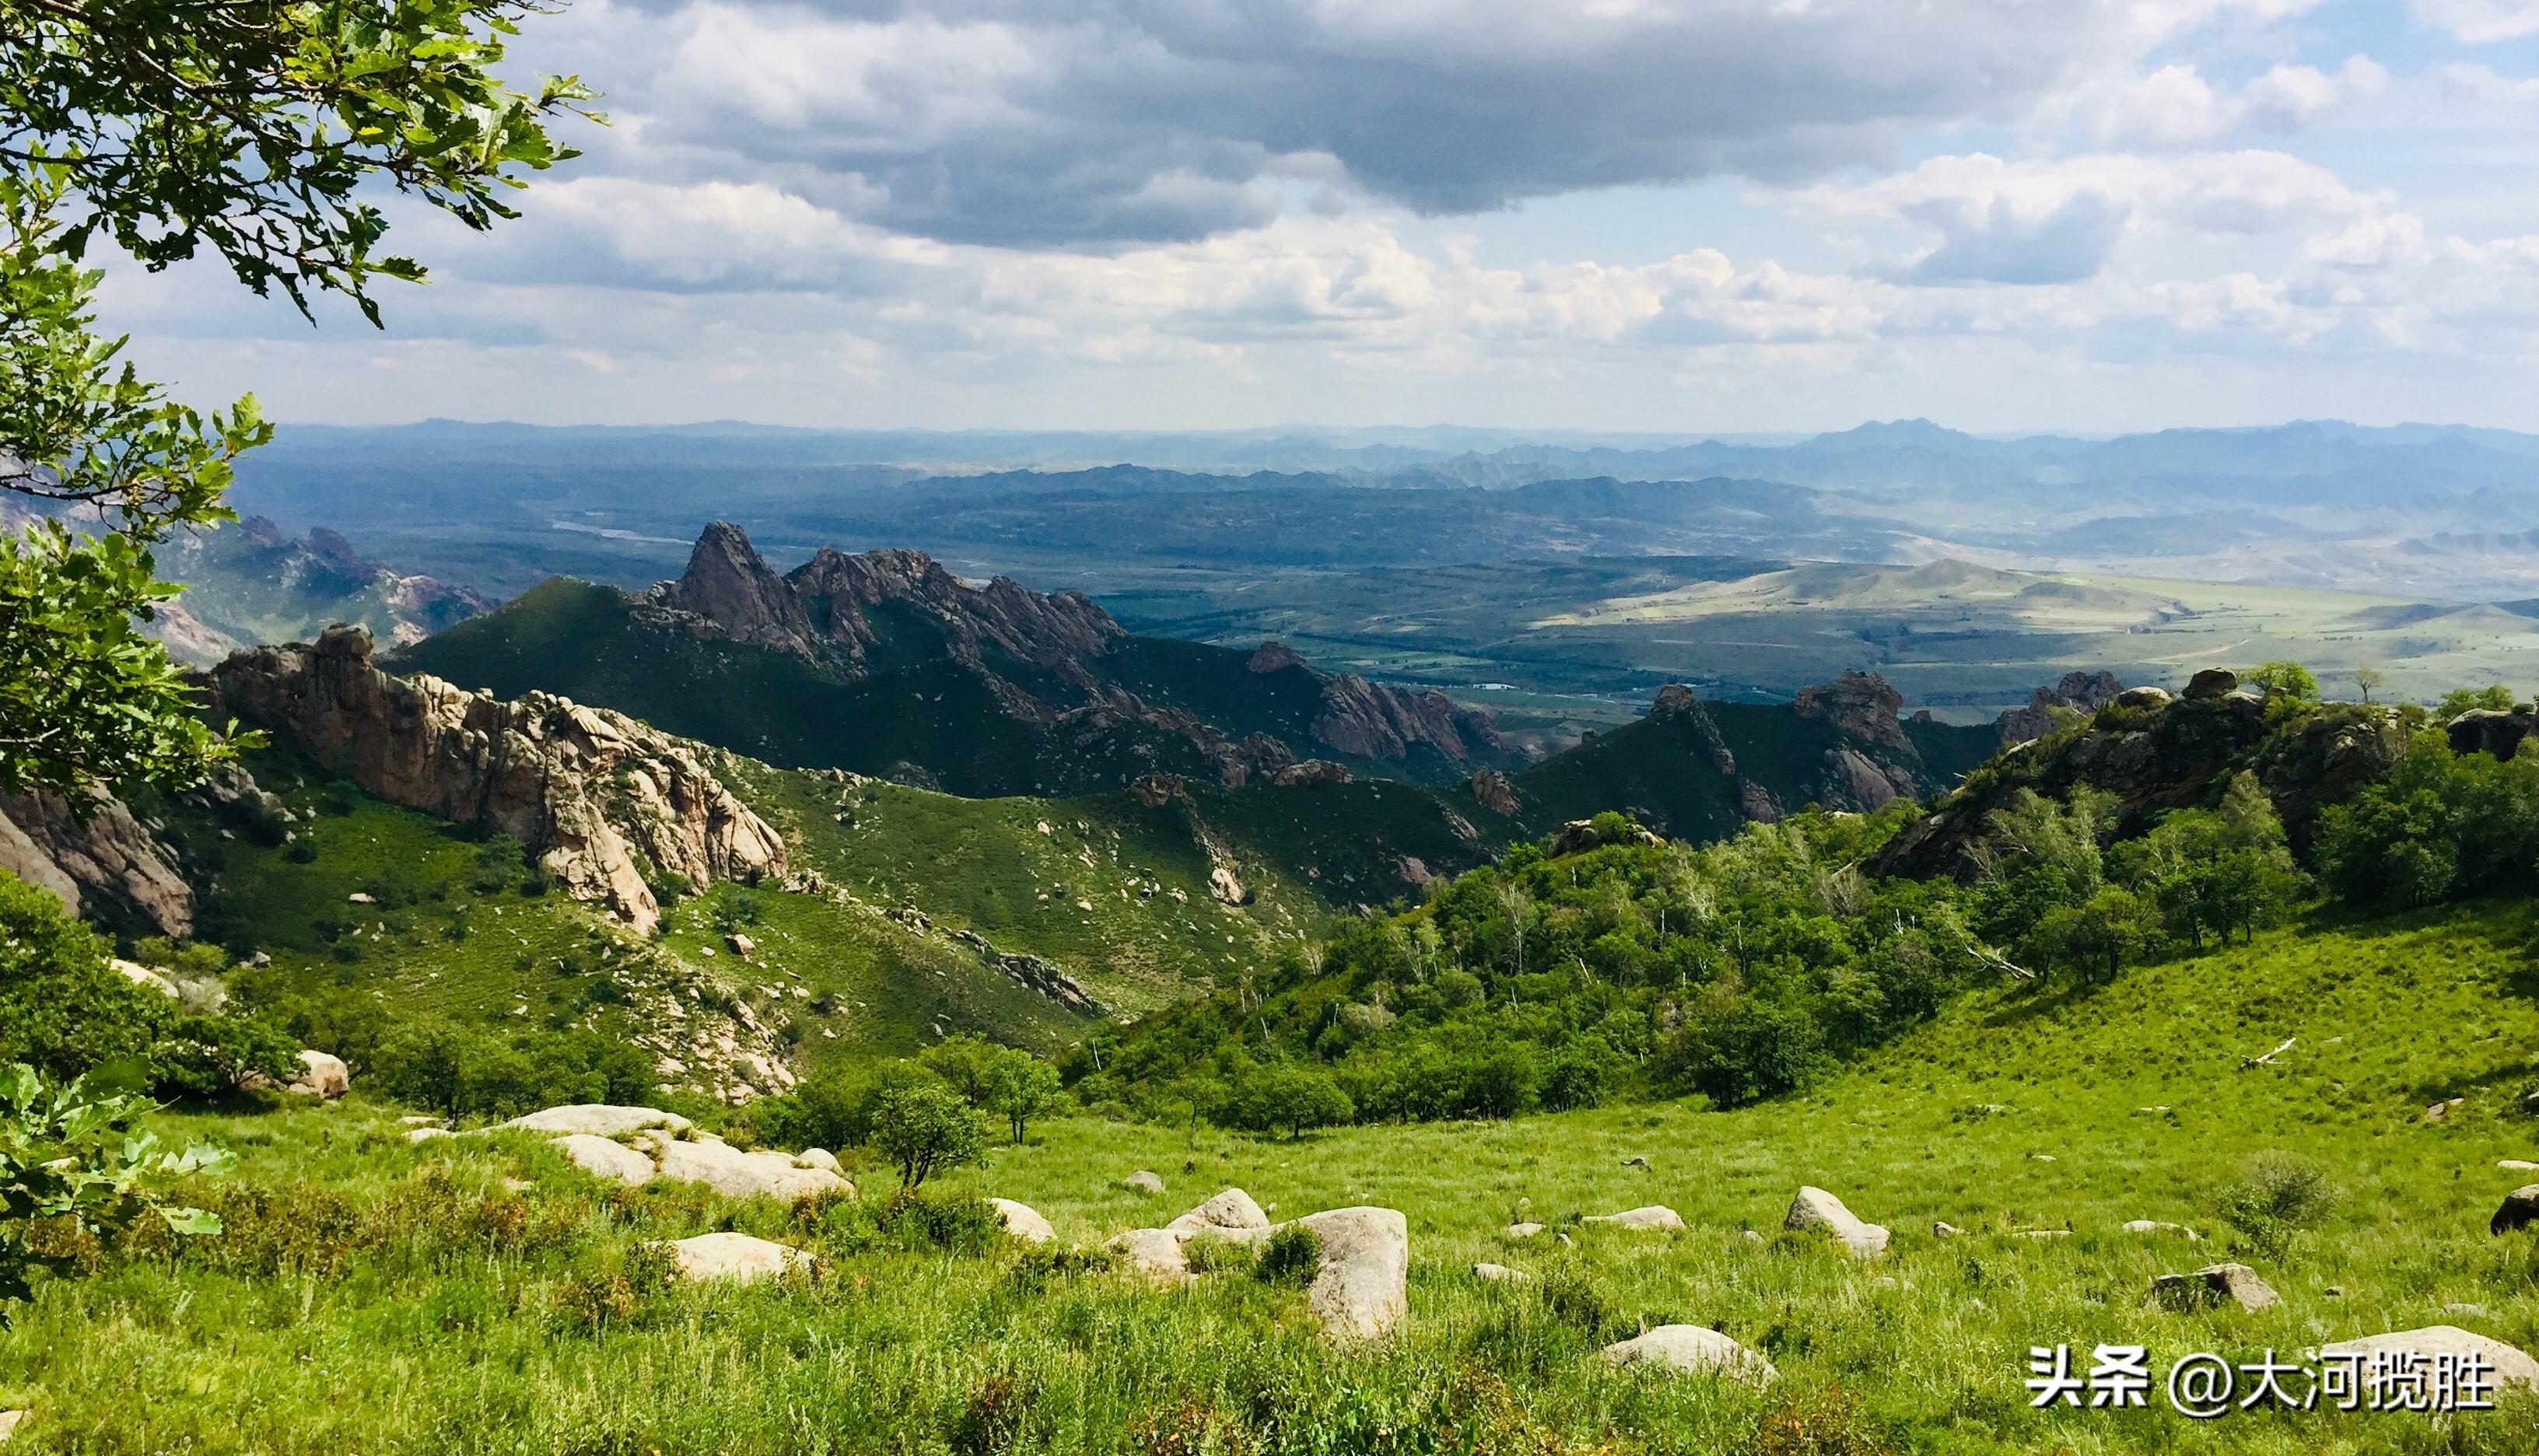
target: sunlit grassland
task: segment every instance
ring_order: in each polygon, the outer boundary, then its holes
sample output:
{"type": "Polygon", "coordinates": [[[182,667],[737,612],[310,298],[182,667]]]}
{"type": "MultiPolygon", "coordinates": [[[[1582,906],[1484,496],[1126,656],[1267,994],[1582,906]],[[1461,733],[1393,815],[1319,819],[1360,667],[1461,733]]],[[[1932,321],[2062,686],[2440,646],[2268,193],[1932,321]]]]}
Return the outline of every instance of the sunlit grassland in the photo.
{"type": "Polygon", "coordinates": [[[1165,1219],[1226,1184],[1246,1187],[1278,1216],[1363,1202],[1404,1209],[1412,1232],[1409,1323],[1384,1352],[1339,1352],[1313,1337],[1298,1293],[1225,1273],[1168,1291],[1111,1274],[1033,1276],[1010,1251],[964,1255],[830,1245],[830,1272],[800,1287],[661,1293],[593,1330],[570,1312],[591,1278],[625,1266],[640,1239],[729,1225],[818,1245],[786,1210],[654,1191],[612,1199],[534,1144],[465,1141],[407,1147],[380,1106],[170,1120],[240,1149],[240,1183],[281,1190],[264,1213],[232,1220],[233,1252],[120,1263],[52,1285],[0,1344],[0,1396],[36,1410],[20,1437],[32,1450],[743,1452],[998,1450],[2326,1451],[2539,1451],[2539,1413],[2527,1407],[2450,1422],[2388,1415],[2238,1414],[2208,1423],[2153,1412],[2032,1412],[2022,1384],[2030,1345],[2148,1344],[2159,1369],[2189,1351],[2295,1352],[2340,1337],[2445,1322],[2539,1351],[2539,1256],[2529,1235],[2491,1238],[2485,1220],[2518,1175],[2496,1161],[2539,1157],[2539,1123],[2513,1110],[2539,1077],[2529,906],[2491,904],[2362,925],[2316,924],[2215,954],[2133,970],[2107,989],[1987,990],[1801,1096],[1725,1114],[1674,1103],[1484,1123],[1357,1128],[1290,1143],[1081,1118],[1050,1122],[951,1184],[1030,1202],[1073,1244],[1165,1219]],[[1675,1319],[1712,1325],[1772,1355],[1782,1378],[1769,1389],[1606,1370],[1591,1355],[1604,1339],[1675,1319]],[[2224,1188],[2268,1150],[2317,1163],[2343,1194],[2330,1214],[2277,1254],[2255,1249],[2216,1215],[2224,1188]],[[2284,1298],[2266,1311],[2168,1312],[2149,1297],[2151,1277],[2232,1256],[2251,1262],[2284,1298]],[[1896,1235],[1888,1258],[1864,1266],[1777,1225],[1800,1183],[1828,1187],[1896,1235]],[[1639,1235],[1562,1221],[1655,1202],[1680,1211],[1685,1232],[1639,1235]],[[1498,1231],[1520,1208],[1575,1238],[1508,1242],[1498,1231]],[[1537,1274],[1532,1284],[1485,1286],[1468,1273],[1482,1258],[1537,1274]],[[2121,1232],[2132,1217],[2188,1223],[2203,1242],[2121,1232]],[[1163,1174],[1171,1192],[1143,1200],[1118,1181],[1140,1166],[1163,1174]],[[2422,1108],[2450,1095],[2467,1100],[2438,1125],[2422,1108]]]}

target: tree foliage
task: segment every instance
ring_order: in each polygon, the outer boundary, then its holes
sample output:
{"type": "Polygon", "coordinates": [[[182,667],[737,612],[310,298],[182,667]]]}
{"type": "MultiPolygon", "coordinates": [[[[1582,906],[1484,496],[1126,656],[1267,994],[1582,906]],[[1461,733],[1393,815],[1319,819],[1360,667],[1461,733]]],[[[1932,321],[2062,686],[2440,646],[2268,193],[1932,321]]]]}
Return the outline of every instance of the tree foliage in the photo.
{"type": "Polygon", "coordinates": [[[229,1153],[200,1144],[175,1152],[165,1149],[154,1133],[135,1124],[151,1104],[141,1096],[97,1094],[82,1078],[51,1085],[32,1067],[20,1062],[0,1075],[0,1301],[31,1298],[35,1274],[60,1270],[63,1260],[35,1237],[39,1225],[66,1225],[87,1233],[106,1233],[155,1216],[179,1235],[219,1233],[217,1216],[171,1201],[171,1185],[195,1175],[225,1171],[233,1164],[229,1153]]]}
{"type": "Polygon", "coordinates": [[[307,312],[314,295],[341,293],[376,324],[375,279],[422,280],[421,264],[378,248],[388,224],[375,201],[381,183],[479,230],[512,213],[501,194],[566,156],[545,127],[590,96],[576,79],[547,79],[522,92],[501,79],[504,39],[533,7],[511,0],[0,0],[0,491],[34,501],[41,520],[0,533],[0,793],[38,788],[84,798],[91,782],[131,778],[182,786],[234,751],[236,740],[193,720],[190,699],[163,651],[136,630],[174,590],[156,581],[151,546],[172,530],[220,522],[235,458],[271,438],[252,395],[208,416],[170,399],[123,359],[125,340],[98,332],[91,245],[101,235],[152,269],[209,253],[259,296],[278,291],[307,312]]]}

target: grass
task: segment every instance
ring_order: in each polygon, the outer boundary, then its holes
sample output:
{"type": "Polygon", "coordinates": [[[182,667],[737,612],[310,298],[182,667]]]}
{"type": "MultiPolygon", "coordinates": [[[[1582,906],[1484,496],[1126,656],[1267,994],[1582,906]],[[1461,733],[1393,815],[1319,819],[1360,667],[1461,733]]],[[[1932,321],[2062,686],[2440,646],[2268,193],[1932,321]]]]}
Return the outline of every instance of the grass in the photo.
{"type": "Polygon", "coordinates": [[[2539,1156],[2539,1123],[2512,1110],[2539,1075],[2539,1005],[2526,950],[2539,911],[2492,903],[2376,923],[2320,923],[2208,956],[2136,969],[2105,990],[1988,990],[1803,1095],[1727,1114],[1668,1103],[1490,1123],[1360,1128],[1291,1143],[1078,1118],[1053,1122],[948,1186],[1023,1199],[1076,1245],[1168,1218],[1224,1185],[1245,1186],[1277,1217],[1360,1202],[1404,1209],[1411,1221],[1410,1321],[1388,1352],[1345,1354],[1314,1339],[1298,1291],[1228,1270],[1177,1291],[1004,1252],[961,1256],[826,1233],[770,1205],[731,1205],[681,1189],[608,1194],[533,1143],[403,1144],[386,1108],[364,1105],[169,1121],[233,1144],[243,1156],[225,1247],[108,1263],[48,1286],[0,1341],[0,1397],[35,1410],[18,1439],[31,1451],[745,1453],[951,1451],[2525,1452],[2539,1450],[2533,1408],[2448,1421],[2390,1415],[2032,1411],[2022,1383],[2030,1345],[2147,1344],[2157,1372],[2190,1350],[2298,1352],[2336,1338],[2446,1322],[2539,1351],[2539,1249],[2484,1228],[2511,1174],[2497,1159],[2539,1156]],[[693,1291],[618,1286],[642,1239],[732,1225],[825,1249],[827,1274],[793,1287],[693,1291]],[[1607,1370],[1591,1354],[1602,1341],[1674,1319],[1709,1324],[1771,1355],[1783,1374],[1769,1390],[1607,1370]],[[2260,1250],[2220,1217],[2252,1161],[2272,1153],[2313,1164],[2340,1195],[2321,1220],[2260,1250]],[[1776,1226],[1799,1184],[1819,1184],[1896,1233],[1888,1258],[1864,1266],[1776,1226]],[[2271,1310],[2171,1312],[2150,1298],[2153,1276],[2243,1257],[2284,1296],[2271,1310]],[[1676,1207],[1689,1228],[1661,1235],[1566,1224],[1567,1217],[1652,1203],[1676,1207]],[[1571,1233],[1576,1249],[1498,1235],[1519,1210],[1571,1233]],[[2121,1233],[2132,1217],[2188,1223],[2203,1243],[2121,1233]],[[1532,1283],[1486,1286],[1466,1272],[1478,1259],[1528,1270],[1532,1283]],[[1171,1193],[1148,1200],[1119,1186],[1134,1167],[1161,1171],[1171,1193]],[[2421,1109],[2448,1095],[2467,1101],[2436,1125],[2421,1109]],[[2242,1065],[2294,1037],[2272,1065],[2242,1065]]]}

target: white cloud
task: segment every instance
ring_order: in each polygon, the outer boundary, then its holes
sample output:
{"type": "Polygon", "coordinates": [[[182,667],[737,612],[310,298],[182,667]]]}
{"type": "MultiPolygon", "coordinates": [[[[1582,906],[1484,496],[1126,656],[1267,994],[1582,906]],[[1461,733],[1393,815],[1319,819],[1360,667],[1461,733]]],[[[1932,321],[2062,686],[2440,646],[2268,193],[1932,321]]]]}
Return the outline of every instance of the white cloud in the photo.
{"type": "Polygon", "coordinates": [[[2411,11],[2418,24],[2444,31],[2470,44],[2490,43],[2539,34],[2539,0],[2411,0],[2411,11]]]}
{"type": "MultiPolygon", "coordinates": [[[[2327,120],[2386,90],[2387,70],[2367,56],[2356,55],[2331,74],[2307,65],[2278,64],[2232,93],[2216,90],[2193,64],[2169,64],[2078,104],[2088,131],[2100,143],[2125,141],[2164,146],[2199,146],[2247,130],[2288,133],[2327,120]]],[[[2050,110],[2075,110],[2075,103],[2065,99],[2050,110]]]]}

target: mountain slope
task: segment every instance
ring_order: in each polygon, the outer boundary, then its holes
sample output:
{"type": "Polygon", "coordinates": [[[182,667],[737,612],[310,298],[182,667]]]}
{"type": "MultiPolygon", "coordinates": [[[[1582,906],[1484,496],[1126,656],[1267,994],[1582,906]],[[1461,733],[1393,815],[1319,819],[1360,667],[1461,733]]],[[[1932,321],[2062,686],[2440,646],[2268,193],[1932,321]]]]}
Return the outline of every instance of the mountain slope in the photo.
{"type": "Polygon", "coordinates": [[[363,560],[342,534],[317,526],[301,539],[287,539],[270,520],[251,516],[226,526],[180,534],[161,549],[159,565],[161,577],[187,586],[183,595],[159,610],[152,631],[179,660],[206,667],[240,647],[309,639],[326,626],[340,622],[365,626],[377,640],[401,647],[494,607],[494,602],[470,589],[363,560]]]}
{"type": "Polygon", "coordinates": [[[684,576],[639,596],[557,578],[496,612],[407,649],[397,663],[513,695],[538,688],[630,712],[670,729],[788,765],[842,768],[978,796],[1100,791],[1153,772],[1214,778],[1231,786],[1308,756],[1334,756],[1363,771],[1434,779],[1519,762],[1484,713],[1459,707],[1437,692],[1407,693],[1350,675],[1324,675],[1282,650],[1241,651],[1133,639],[1080,593],[1036,594],[1003,578],[973,589],[919,552],[877,551],[855,557],[826,549],[786,578],[768,568],[737,528],[718,522],[700,538],[684,576]]]}

